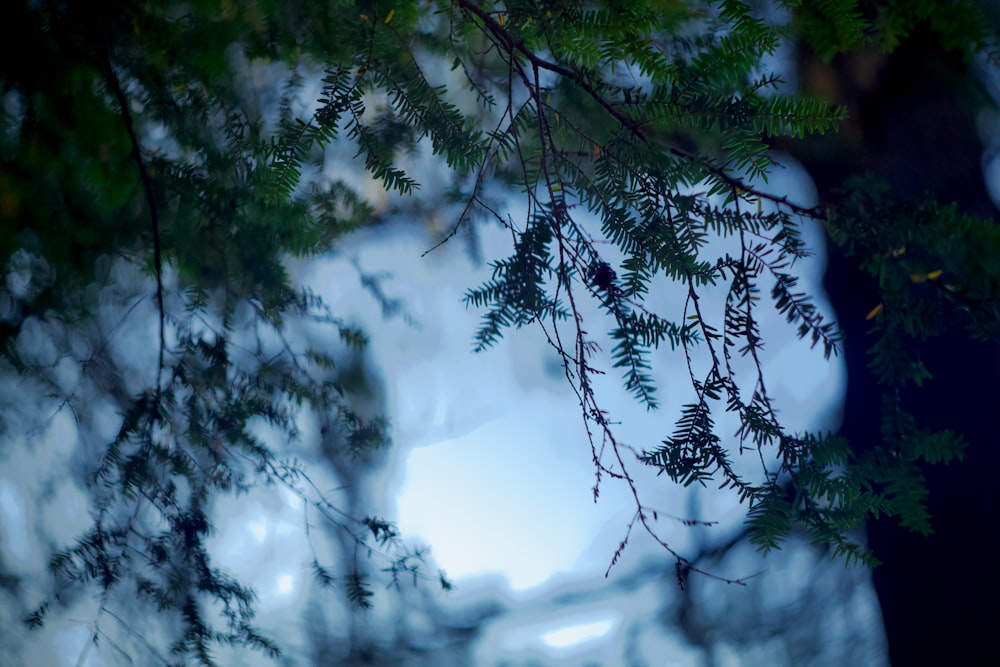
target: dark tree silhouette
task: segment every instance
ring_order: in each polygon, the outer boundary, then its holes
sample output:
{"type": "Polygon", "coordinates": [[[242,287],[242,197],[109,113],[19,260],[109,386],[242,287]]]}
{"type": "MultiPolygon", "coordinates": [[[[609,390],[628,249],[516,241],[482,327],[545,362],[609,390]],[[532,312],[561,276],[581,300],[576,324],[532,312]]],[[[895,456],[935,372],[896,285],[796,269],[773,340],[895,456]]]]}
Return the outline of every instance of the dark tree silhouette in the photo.
{"type": "MultiPolygon", "coordinates": [[[[983,603],[1000,595],[1000,586],[994,577],[976,575],[989,571],[997,552],[990,530],[1000,506],[990,480],[1000,461],[993,443],[999,430],[992,379],[1000,369],[1000,350],[995,343],[969,341],[961,327],[952,322],[941,339],[921,343],[919,352],[932,377],[924,387],[906,392],[905,398],[929,428],[953,428],[971,443],[963,465],[926,467],[925,471],[933,535],[904,532],[890,516],[868,521],[869,543],[882,564],[872,574],[882,607],[892,665],[972,664],[996,653],[987,615],[981,612],[983,603]]],[[[889,56],[872,51],[835,58],[828,66],[808,54],[800,62],[804,85],[830,81],[839,101],[848,105],[851,127],[824,146],[791,147],[817,181],[823,200],[836,201],[837,191],[847,174],[869,171],[872,178],[884,179],[906,202],[921,202],[930,191],[945,201],[955,201],[963,212],[993,218],[997,209],[986,193],[982,172],[983,148],[976,127],[976,111],[992,106],[963,53],[943,50],[936,34],[925,24],[889,56]],[[859,82],[860,72],[871,73],[859,82]]],[[[844,354],[850,372],[841,434],[863,449],[880,424],[880,391],[868,370],[871,327],[857,296],[874,291],[875,282],[858,271],[858,261],[833,250],[825,284],[845,333],[844,354]]]]}

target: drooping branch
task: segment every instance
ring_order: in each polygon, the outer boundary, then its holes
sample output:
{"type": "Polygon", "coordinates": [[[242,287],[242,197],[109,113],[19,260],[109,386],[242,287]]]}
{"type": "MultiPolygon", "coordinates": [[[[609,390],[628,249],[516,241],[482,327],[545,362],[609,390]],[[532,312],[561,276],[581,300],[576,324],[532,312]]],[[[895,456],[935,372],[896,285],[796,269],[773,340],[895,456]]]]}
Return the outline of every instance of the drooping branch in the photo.
{"type": "MultiPolygon", "coordinates": [[[[537,322],[563,361],[565,375],[579,400],[596,473],[595,501],[603,474],[628,484],[638,513],[629,524],[629,532],[636,522],[686,570],[700,571],[661,538],[649,519],[625,458],[658,468],[680,483],[704,482],[718,475],[757,515],[773,519],[778,514],[761,512],[778,497],[777,475],[792,472],[802,458],[785,459],[776,473],[769,470],[762,450],[765,443],[809,448],[807,442],[784,431],[776,416],[756,348],[759,338],[753,313],[756,299],[750,292],[758,261],[772,273],[803,255],[791,217],[822,219],[827,215],[821,207],[805,207],[750,185],[723,160],[672,145],[666,137],[651,132],[656,109],[630,113],[617,102],[611,87],[585,69],[559,63],[559,49],[551,45],[544,58],[515,33],[514,22],[472,0],[460,0],[454,5],[480,29],[507,69],[509,137],[522,171],[530,226],[543,219],[557,259],[554,294],[545,307],[553,315],[550,329],[536,305],[512,305],[501,288],[506,280],[510,288],[544,280],[541,273],[524,270],[529,257],[515,239],[515,255],[497,268],[503,278],[470,295],[474,303],[494,303],[497,309],[487,317],[485,345],[496,339],[498,326],[537,322]],[[617,437],[611,416],[601,408],[589,375],[602,373],[586,361],[597,345],[587,338],[574,291],[586,291],[616,323],[614,366],[625,368],[625,386],[652,408],[652,379],[646,374],[645,347],[667,338],[684,349],[696,402],[685,407],[675,435],[653,450],[640,453],[617,437]],[[758,486],[738,474],[710,419],[710,404],[724,396],[740,418],[740,454],[747,435],[752,434],[767,484],[758,486]],[[552,103],[550,89],[538,74],[544,70],[569,83],[597,106],[605,122],[626,134],[624,151],[603,140],[552,103]],[[674,324],[649,311],[641,298],[651,274],[662,273],[687,287],[683,322],[696,319],[695,331],[674,324]],[[571,212],[574,195],[602,213],[604,235],[625,254],[632,284],[622,290],[596,244],[602,243],[585,230],[571,212]],[[729,273],[733,284],[727,297],[724,346],[712,340],[723,336],[710,324],[699,303],[701,285],[727,279],[729,273]],[[706,202],[695,203],[704,193],[686,196],[674,191],[661,174],[690,171],[695,179],[709,181],[711,192],[728,194],[736,207],[717,209],[706,202]],[[742,254],[709,263],[699,261],[705,233],[720,230],[738,235],[742,254]],[[746,341],[739,354],[749,355],[757,375],[751,402],[742,399],[730,359],[734,336],[746,341]],[[713,364],[703,378],[693,369],[690,346],[703,338],[713,364]],[[515,79],[528,97],[522,106],[531,124],[523,123],[512,111],[515,79]],[[572,352],[564,346],[557,319],[569,316],[575,336],[572,352]],[[564,129],[593,150],[564,148],[557,138],[564,129]],[[601,160],[607,173],[590,174],[572,158],[601,160]],[[629,153],[628,144],[667,160],[669,166],[629,153]],[[740,212],[740,201],[757,197],[757,214],[740,212]],[[556,318],[560,296],[568,300],[568,312],[556,318]],[[759,202],[773,203],[778,212],[764,215],[759,202]],[[603,280],[596,278],[595,267],[608,267],[603,280]],[[752,246],[750,237],[761,239],[760,247],[752,246]]],[[[829,350],[836,338],[808,306],[808,298],[788,291],[795,279],[783,275],[782,291],[775,296],[777,310],[791,322],[799,322],[799,337],[810,333],[829,350]]],[[[817,107],[796,109],[801,117],[815,117],[819,129],[837,118],[817,107]]],[[[731,114],[706,101],[705,118],[731,114]]],[[[735,134],[731,139],[758,146],[759,136],[735,134]]],[[[814,126],[794,120],[791,132],[814,131],[814,126]]],[[[783,131],[769,119],[759,132],[783,131]]],[[[726,582],[744,583],[711,573],[702,573],[726,582]]],[[[612,566],[627,542],[627,536],[612,559],[612,566]]],[[[782,118],[792,115],[781,106],[776,112],[782,118]]],[[[813,526],[801,511],[795,517],[813,526]]]]}
{"type": "Polygon", "coordinates": [[[159,338],[158,364],[155,391],[159,393],[163,374],[166,343],[161,233],[158,207],[156,203],[152,179],[142,156],[142,147],[135,128],[135,124],[127,97],[115,72],[111,57],[103,40],[100,44],[108,84],[119,106],[122,119],[132,147],[132,155],[135,162],[150,213],[150,221],[153,244],[153,258],[156,283],[156,296],[158,312],[159,338]]]}

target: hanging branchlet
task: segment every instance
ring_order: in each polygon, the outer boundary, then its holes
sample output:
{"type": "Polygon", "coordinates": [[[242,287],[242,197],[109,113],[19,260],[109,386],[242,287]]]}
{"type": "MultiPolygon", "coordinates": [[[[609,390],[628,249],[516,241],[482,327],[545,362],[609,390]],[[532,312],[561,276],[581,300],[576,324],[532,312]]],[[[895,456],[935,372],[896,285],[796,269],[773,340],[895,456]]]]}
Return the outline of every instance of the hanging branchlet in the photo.
{"type": "MultiPolygon", "coordinates": [[[[875,462],[849,458],[842,443],[831,435],[789,433],[768,392],[760,353],[765,339],[758,312],[770,292],[771,307],[827,357],[836,354],[841,334],[800,287],[794,264],[812,253],[800,235],[802,219],[824,220],[828,211],[798,205],[748,183],[765,181],[771,165],[765,141],[768,136],[798,137],[834,128],[845,112],[818,101],[782,94],[778,77],[756,70],[763,55],[777,48],[776,32],[741,2],[719,2],[714,14],[668,14],[645,3],[628,3],[629,29],[616,33],[618,8],[583,11],[570,4],[542,11],[530,4],[506,5],[499,23],[493,4],[462,1],[457,6],[493,44],[524,102],[515,107],[513,88],[509,88],[508,124],[496,132],[510,148],[494,157],[521,163],[510,171],[536,210],[558,207],[565,215],[546,219],[553,226],[552,243],[534,261],[561,276],[581,276],[547,285],[570,310],[550,323],[549,341],[573,340],[575,351],[587,345],[580,298],[591,298],[610,320],[611,366],[622,371],[624,388],[651,409],[657,406],[649,351],[664,343],[683,350],[697,400],[684,407],[673,435],[638,456],[681,485],[713,483],[733,490],[747,506],[751,540],[765,550],[777,547],[793,527],[800,527],[850,561],[874,562],[871,554],[851,538],[852,530],[867,517],[886,510],[921,530],[926,524],[915,466],[893,466],[886,481],[875,462]],[[646,299],[652,284],[667,278],[686,286],[683,313],[655,308],[646,299]],[[728,283],[722,328],[707,318],[699,303],[704,289],[728,283]],[[730,444],[717,432],[711,415],[719,403],[740,418],[736,444],[730,444]],[[761,484],[737,475],[733,455],[759,457],[761,484]],[[739,251],[711,256],[719,238],[736,240],[739,251]],[[696,350],[709,357],[709,372],[697,375],[693,361],[696,350]],[[740,378],[733,361],[740,356],[751,361],[751,378],[740,378]],[[543,88],[537,73],[548,76],[543,88]]],[[[925,335],[936,314],[922,301],[908,296],[915,285],[933,299],[962,301],[976,327],[992,326],[996,291],[974,292],[943,278],[964,273],[939,254],[934,260],[911,253],[901,262],[885,250],[913,242],[905,238],[865,240],[883,234],[870,220],[879,210],[871,201],[856,217],[829,227],[833,239],[876,261],[873,271],[892,271],[896,282],[875,321],[887,334],[873,349],[873,368],[894,389],[901,382],[921,383],[927,374],[899,341],[925,335]]],[[[556,342],[582,406],[599,479],[607,472],[633,486],[611,419],[599,403],[588,376],[597,368],[556,342]],[[608,466],[598,452],[611,453],[615,467],[608,466]]],[[[509,280],[501,269],[490,283],[470,292],[466,304],[487,309],[476,349],[497,343],[504,327],[537,320],[511,297],[511,290],[539,288],[539,281],[509,280]]],[[[909,441],[902,451],[930,462],[960,455],[961,445],[953,435],[919,435],[896,405],[885,414],[886,442],[909,441]]],[[[924,219],[946,220],[945,211],[924,209],[924,219]]],[[[514,243],[518,248],[532,237],[527,229],[514,243]]],[[[545,301],[533,290],[531,304],[545,301]]],[[[989,269],[976,264],[975,276],[989,269]]]]}
{"type": "MultiPolygon", "coordinates": [[[[713,427],[712,403],[727,396],[728,408],[740,414],[744,437],[763,447],[786,437],[764,388],[762,367],[756,364],[758,390],[749,404],[740,399],[729,350],[755,359],[763,337],[754,314],[760,299],[756,285],[765,273],[774,283],[773,306],[828,355],[834,353],[838,336],[833,324],[825,321],[806,295],[795,290],[796,280],[787,267],[809,252],[801,242],[795,217],[808,211],[745,185],[744,177],[765,178],[769,165],[761,135],[798,135],[830,129],[844,112],[810,101],[762,93],[778,81],[752,72],[763,54],[776,48],[775,32],[736,3],[724,3],[719,16],[704,26],[705,16],[667,16],[642,3],[630,3],[630,29],[619,35],[606,28],[617,24],[607,9],[584,13],[564,6],[558,21],[528,6],[509,6],[502,25],[485,3],[459,2],[462,12],[480,25],[510,69],[510,80],[520,81],[527,99],[521,107],[509,106],[505,135],[514,148],[495,158],[520,161],[529,203],[539,211],[558,207],[562,215],[545,218],[555,233],[532,262],[558,274],[585,277],[547,285],[569,308],[551,323],[557,341],[568,339],[558,332],[565,321],[578,351],[585,345],[580,297],[591,297],[611,320],[611,367],[622,370],[625,389],[651,409],[658,407],[649,352],[666,342],[690,356],[696,346],[707,345],[715,369],[705,378],[689,377],[700,399],[685,409],[673,437],[639,455],[639,462],[654,466],[682,485],[717,481],[736,490],[759,517],[775,507],[776,485],[755,486],[736,474],[728,449],[713,427]],[[724,336],[696,307],[693,315],[655,311],[645,300],[651,283],[666,278],[688,285],[687,304],[697,304],[700,290],[728,280],[731,285],[725,316],[725,344],[719,349],[712,342],[724,336]],[[715,154],[686,150],[670,140],[697,130],[719,136],[715,154]],[[635,34],[682,34],[685,22],[710,36],[695,40],[668,40],[653,52],[635,34]],[[741,255],[714,259],[707,256],[713,237],[738,237],[741,255]],[[605,62],[612,51],[616,64],[645,78],[631,83],[588,65],[605,62]],[[772,202],[776,210],[742,211],[732,203],[744,196],[772,202]],[[543,89],[528,69],[545,72],[557,82],[543,89]],[[533,27],[536,22],[547,26],[544,39],[533,27]],[[605,244],[624,260],[611,262],[605,244]],[[596,216],[599,231],[587,220],[596,216]]],[[[546,303],[536,290],[544,284],[509,269],[525,265],[522,247],[534,238],[530,226],[515,239],[515,256],[495,266],[494,278],[466,296],[467,305],[487,308],[476,349],[497,343],[504,327],[535,321],[539,308],[521,309],[522,304],[546,303]],[[511,297],[519,290],[531,300],[511,297]]],[[[595,422],[596,433],[588,427],[598,471],[612,471],[595,452],[611,452],[619,477],[632,485],[620,443],[589,382],[590,369],[557,343],[587,420],[595,422]]],[[[775,527],[761,524],[762,545],[776,543],[764,533],[775,527]]],[[[786,459],[790,470],[809,459],[786,459]]],[[[764,477],[774,479],[781,473],[765,468],[764,477]]]]}

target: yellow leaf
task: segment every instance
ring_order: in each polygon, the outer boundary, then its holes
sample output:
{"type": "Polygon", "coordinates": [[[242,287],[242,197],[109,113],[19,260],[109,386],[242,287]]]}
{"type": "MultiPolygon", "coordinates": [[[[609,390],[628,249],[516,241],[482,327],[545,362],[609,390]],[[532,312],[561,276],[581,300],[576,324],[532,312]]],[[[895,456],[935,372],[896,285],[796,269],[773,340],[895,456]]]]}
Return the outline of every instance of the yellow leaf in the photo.
{"type": "Polygon", "coordinates": [[[904,254],[906,250],[906,246],[902,246],[892,251],[892,253],[891,253],[893,257],[898,257],[904,254]]]}
{"type": "Polygon", "coordinates": [[[882,312],[883,308],[883,304],[881,303],[874,308],[866,315],[865,320],[870,320],[877,316],[878,314],[882,312]]]}
{"type": "Polygon", "coordinates": [[[930,272],[927,274],[927,278],[931,280],[935,280],[943,274],[942,270],[938,269],[930,272]]]}
{"type": "Polygon", "coordinates": [[[498,22],[501,27],[505,26],[507,22],[506,14],[504,13],[500,13],[498,17],[498,22]]]}
{"type": "Polygon", "coordinates": [[[915,283],[921,283],[926,280],[928,276],[924,274],[913,274],[910,276],[910,280],[915,283]]]}
{"type": "Polygon", "coordinates": [[[394,17],[395,11],[394,9],[391,9],[386,17],[384,21],[385,24],[388,24],[392,19],[394,17]]]}

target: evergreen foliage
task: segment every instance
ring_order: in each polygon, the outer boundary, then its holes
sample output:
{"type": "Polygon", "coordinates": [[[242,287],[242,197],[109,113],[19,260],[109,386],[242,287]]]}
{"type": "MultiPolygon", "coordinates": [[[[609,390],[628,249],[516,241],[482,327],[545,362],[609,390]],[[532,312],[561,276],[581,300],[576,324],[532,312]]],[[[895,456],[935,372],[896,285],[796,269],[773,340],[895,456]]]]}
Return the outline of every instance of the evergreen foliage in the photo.
{"type": "MultiPolygon", "coordinates": [[[[905,206],[860,181],[830,208],[804,208],[767,189],[770,140],[835,130],[844,110],[787,93],[763,64],[785,34],[798,30],[825,57],[870,41],[891,49],[919,21],[929,21],[947,44],[983,51],[988,37],[969,2],[784,2],[794,10],[792,26],[771,26],[743,0],[592,2],[378,0],[328,3],[118,2],[87,6],[19,1],[5,11],[0,152],[0,253],[7,261],[0,326],[6,347],[3,371],[47,392],[57,410],[71,411],[99,462],[79,461],[94,523],[51,559],[52,593],[26,619],[31,626],[83,591],[97,591],[102,603],[133,592],[167,618],[176,635],[164,663],[214,664],[213,645],[236,643],[277,656],[281,647],[254,629],[254,592],[213,566],[207,546],[213,498],[263,484],[284,483],[350,539],[386,556],[393,576],[414,571],[415,556],[381,517],[352,517],[317,491],[294,453],[302,415],[318,415],[338,456],[360,461],[387,442],[385,419],[360,411],[333,343],[301,343],[289,337],[295,322],[323,323],[343,345],[363,349],[367,337],[289,276],[287,258],[329,252],[352,231],[371,222],[374,214],[350,182],[335,175],[345,159],[400,196],[420,189],[419,177],[404,170],[407,155],[426,143],[454,175],[455,196],[464,205],[438,246],[478,220],[494,220],[511,231],[512,253],[492,261],[492,278],[467,292],[466,303],[485,312],[473,346],[479,351],[498,343],[508,327],[539,326],[558,353],[581,407],[598,476],[622,480],[635,493],[637,520],[677,561],[679,578],[693,565],[661,536],[628,467],[647,464],[681,485],[716,483],[746,502],[751,540],[767,551],[798,527],[851,561],[875,562],[853,535],[864,518],[888,512],[911,530],[929,531],[921,466],[961,458],[965,444],[951,432],[928,432],[904,407],[901,390],[929,378],[915,351],[919,342],[961,320],[975,337],[997,338],[1000,240],[994,225],[933,202],[905,206]],[[840,333],[797,285],[794,262],[811,254],[800,237],[803,219],[822,220],[830,236],[877,278],[880,294],[871,295],[872,369],[885,387],[883,429],[876,444],[852,447],[834,435],[789,433],[769,396],[759,353],[765,341],[758,309],[771,306],[827,357],[836,353],[840,333]],[[620,440],[592,382],[605,363],[581,313],[589,299],[607,316],[611,366],[637,401],[657,409],[655,350],[681,350],[695,395],[668,437],[638,453],[620,440]],[[152,366],[128,377],[107,349],[116,323],[151,301],[157,318],[152,366]],[[54,359],[25,353],[18,337],[42,329],[82,378],[74,387],[62,382],[54,359]],[[116,436],[103,441],[87,415],[96,395],[122,415],[116,436]],[[496,183],[520,192],[529,210],[523,220],[510,219],[485,193],[496,183]],[[152,279],[153,292],[129,291],[118,277],[123,267],[138,267],[152,279]],[[478,100],[474,110],[437,73],[447,63],[478,100]],[[702,310],[701,296],[723,288],[727,294],[721,320],[702,310]],[[717,432],[714,416],[719,410],[736,414],[741,426],[733,438],[717,432]],[[679,303],[650,297],[667,281],[679,286],[679,303]],[[258,435],[264,424],[288,447],[278,452],[258,435]],[[748,477],[736,460],[759,459],[760,473],[748,477]],[[311,107],[299,101],[316,80],[321,90],[311,107]],[[11,50],[30,39],[31,58],[11,50]]],[[[365,609],[374,594],[362,565],[336,575],[316,556],[314,578],[365,609]]],[[[0,426],[8,434],[18,421],[0,413],[0,426]]]]}
{"type": "Polygon", "coordinates": [[[826,59],[862,47],[874,47],[884,50],[892,50],[919,25],[926,24],[938,35],[942,45],[948,50],[959,50],[969,55],[984,53],[992,59],[996,54],[995,34],[991,30],[988,15],[991,10],[989,4],[968,0],[943,3],[932,0],[902,0],[862,2],[855,0],[784,0],[781,4],[794,10],[794,26],[810,43],[819,55],[826,59]]]}

